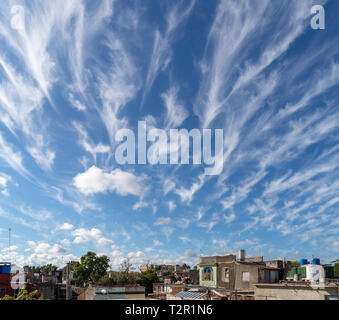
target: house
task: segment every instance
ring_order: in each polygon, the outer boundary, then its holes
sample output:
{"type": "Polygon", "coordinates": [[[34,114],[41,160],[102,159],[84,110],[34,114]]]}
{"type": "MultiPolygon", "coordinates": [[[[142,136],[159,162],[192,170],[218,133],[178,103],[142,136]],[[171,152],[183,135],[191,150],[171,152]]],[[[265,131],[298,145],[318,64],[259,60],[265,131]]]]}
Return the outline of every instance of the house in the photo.
{"type": "Polygon", "coordinates": [[[11,272],[11,264],[9,263],[3,262],[1,263],[0,264],[0,298],[3,298],[5,295],[14,296],[14,290],[11,285],[11,277],[12,279],[11,272]]]}
{"type": "Polygon", "coordinates": [[[182,291],[184,291],[183,290],[185,286],[184,284],[176,284],[160,283],[157,283],[153,284],[153,296],[155,299],[166,300],[167,300],[174,295],[182,291]]]}
{"type": "Polygon", "coordinates": [[[200,286],[202,286],[216,289],[219,288],[225,289],[229,292],[230,296],[232,292],[237,292],[237,295],[243,292],[247,297],[254,294],[254,283],[274,283],[278,282],[283,271],[280,269],[284,265],[277,262],[274,267],[272,266],[273,262],[264,263],[263,257],[245,257],[245,250],[240,250],[238,258],[234,255],[205,257],[200,258],[199,280],[200,286]]]}

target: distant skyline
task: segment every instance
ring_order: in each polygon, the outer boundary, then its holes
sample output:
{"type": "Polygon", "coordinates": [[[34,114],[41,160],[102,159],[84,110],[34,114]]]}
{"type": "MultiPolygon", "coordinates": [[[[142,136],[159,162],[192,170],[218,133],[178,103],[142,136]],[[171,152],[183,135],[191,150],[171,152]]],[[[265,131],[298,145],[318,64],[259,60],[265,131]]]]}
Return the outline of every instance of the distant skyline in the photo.
{"type": "MultiPolygon", "coordinates": [[[[176,0],[172,1],[130,0],[57,0],[10,0],[0,4],[0,261],[8,261],[8,229],[12,228],[11,259],[18,265],[64,264],[90,251],[109,256],[114,269],[127,257],[135,266],[149,262],[160,264],[197,264],[200,255],[223,255],[245,249],[249,256],[263,255],[267,259],[287,258],[293,260],[315,256],[326,263],[339,258],[339,28],[339,2],[334,0],[219,0],[176,0]],[[117,164],[115,156],[117,147],[116,134],[121,128],[138,132],[139,121],[145,121],[148,128],[171,129],[223,129],[223,171],[217,175],[205,175],[206,164],[185,165],[117,164]],[[313,30],[311,25],[312,5],[324,5],[326,17],[325,29],[313,30]]],[[[169,152],[160,145],[159,152],[169,157],[169,152]]]]}

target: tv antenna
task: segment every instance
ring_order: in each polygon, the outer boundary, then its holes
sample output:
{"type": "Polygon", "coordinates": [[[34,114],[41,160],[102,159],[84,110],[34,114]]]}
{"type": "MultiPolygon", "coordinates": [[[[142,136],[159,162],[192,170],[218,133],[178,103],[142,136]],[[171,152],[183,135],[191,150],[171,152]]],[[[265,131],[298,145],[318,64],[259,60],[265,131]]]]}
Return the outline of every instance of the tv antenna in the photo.
{"type": "Polygon", "coordinates": [[[11,229],[10,227],[8,231],[9,233],[9,244],[8,251],[9,257],[9,261],[11,264],[11,229]]]}

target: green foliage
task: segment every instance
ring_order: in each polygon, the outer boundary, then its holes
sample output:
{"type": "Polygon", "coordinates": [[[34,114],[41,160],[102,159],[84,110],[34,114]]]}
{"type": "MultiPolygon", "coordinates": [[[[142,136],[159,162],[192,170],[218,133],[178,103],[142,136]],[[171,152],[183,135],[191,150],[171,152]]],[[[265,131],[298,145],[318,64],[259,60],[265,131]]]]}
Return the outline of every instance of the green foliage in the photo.
{"type": "Polygon", "coordinates": [[[48,273],[56,271],[58,268],[58,267],[51,264],[47,264],[49,265],[41,266],[26,266],[23,268],[29,272],[38,273],[44,274],[42,275],[47,275],[48,273]]]}
{"type": "Polygon", "coordinates": [[[158,283],[159,281],[159,279],[155,271],[153,270],[148,270],[143,272],[142,272],[138,280],[137,279],[137,283],[146,288],[146,292],[149,293],[153,292],[153,283],[158,283]]]}
{"type": "Polygon", "coordinates": [[[50,273],[51,272],[55,272],[58,268],[58,267],[51,264],[50,264],[43,266],[41,269],[41,273],[44,275],[46,275],[50,273]]]}
{"type": "Polygon", "coordinates": [[[98,284],[106,286],[116,285],[117,284],[117,280],[116,276],[112,276],[110,277],[107,273],[105,276],[100,279],[97,283],[98,284]]]}
{"type": "Polygon", "coordinates": [[[11,296],[6,295],[4,298],[0,298],[0,300],[4,301],[17,300],[37,300],[39,294],[38,290],[36,290],[30,293],[28,293],[28,291],[25,286],[25,288],[21,289],[18,294],[16,298],[15,298],[11,296]]]}
{"type": "Polygon", "coordinates": [[[90,283],[94,284],[100,282],[101,279],[106,275],[109,268],[109,263],[110,259],[106,256],[98,256],[93,252],[89,252],[80,258],[80,262],[74,263],[74,277],[77,285],[83,286],[90,283]]]}
{"type": "Polygon", "coordinates": [[[334,275],[335,277],[339,277],[339,263],[335,263],[334,266],[334,275]]]}
{"type": "Polygon", "coordinates": [[[291,265],[289,266],[294,267],[300,267],[300,265],[299,261],[295,261],[291,262],[291,265]]]}

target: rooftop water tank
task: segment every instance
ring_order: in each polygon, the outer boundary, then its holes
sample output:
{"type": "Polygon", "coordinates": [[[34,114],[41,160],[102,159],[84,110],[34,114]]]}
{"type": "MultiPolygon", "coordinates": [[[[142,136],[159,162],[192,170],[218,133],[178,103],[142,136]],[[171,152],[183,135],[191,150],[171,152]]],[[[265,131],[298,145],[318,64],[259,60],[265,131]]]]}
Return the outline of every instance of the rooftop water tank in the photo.
{"type": "Polygon", "coordinates": [[[320,265],[320,259],[319,258],[315,258],[312,260],[312,264],[319,265],[320,265]]]}
{"type": "Polygon", "coordinates": [[[308,260],[306,259],[300,259],[300,265],[307,265],[308,264],[308,260]]]}

